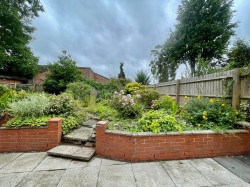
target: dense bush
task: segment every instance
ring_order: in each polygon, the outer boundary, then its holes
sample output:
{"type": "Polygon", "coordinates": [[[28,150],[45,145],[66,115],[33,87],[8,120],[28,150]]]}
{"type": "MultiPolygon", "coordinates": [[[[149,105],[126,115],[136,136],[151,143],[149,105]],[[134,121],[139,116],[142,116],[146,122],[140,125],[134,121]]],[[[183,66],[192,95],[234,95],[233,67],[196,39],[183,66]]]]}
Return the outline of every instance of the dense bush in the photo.
{"type": "Polygon", "coordinates": [[[144,104],[146,108],[150,108],[152,106],[153,102],[153,100],[155,100],[159,99],[160,95],[160,93],[154,90],[148,89],[141,89],[143,90],[138,90],[136,93],[136,97],[140,102],[144,104]]]}
{"type": "Polygon", "coordinates": [[[67,85],[66,93],[68,93],[72,95],[75,100],[79,100],[84,102],[85,106],[87,104],[90,98],[92,92],[93,94],[95,91],[92,87],[82,82],[73,82],[75,83],[71,83],[67,85]]]}
{"type": "Polygon", "coordinates": [[[104,101],[103,101],[101,102],[100,102],[93,106],[90,106],[85,109],[86,111],[95,115],[101,120],[109,120],[111,121],[115,119],[118,115],[117,111],[109,105],[110,104],[104,101]]]}
{"type": "Polygon", "coordinates": [[[175,117],[171,115],[168,115],[165,111],[161,110],[150,110],[142,115],[142,116],[139,120],[139,127],[138,125],[139,130],[141,130],[145,132],[150,131],[155,133],[173,131],[182,131],[182,125],[178,123],[175,117]]]}
{"type": "Polygon", "coordinates": [[[52,117],[48,116],[44,116],[36,117],[27,116],[25,117],[15,117],[9,120],[5,126],[11,127],[15,127],[28,126],[33,127],[46,126],[48,122],[48,120],[52,117]]]}
{"type": "Polygon", "coordinates": [[[46,94],[34,94],[27,97],[26,98],[16,101],[15,101],[9,104],[9,113],[15,117],[29,117],[27,116],[39,117],[45,115],[48,107],[49,105],[49,99],[44,95],[46,94]]]}
{"type": "Polygon", "coordinates": [[[215,99],[203,98],[199,97],[197,98],[193,98],[188,101],[183,107],[181,114],[182,117],[186,122],[194,127],[201,129],[211,129],[216,130],[231,129],[236,121],[239,120],[239,116],[237,111],[233,110],[231,106],[227,104],[224,100],[220,99],[215,99]]]}
{"type": "Polygon", "coordinates": [[[159,110],[159,109],[163,109],[173,114],[176,114],[178,110],[178,105],[176,104],[174,99],[172,98],[174,97],[168,96],[164,96],[158,100],[153,101],[153,104],[151,105],[152,109],[159,110]]]}
{"type": "Polygon", "coordinates": [[[134,98],[129,94],[124,94],[124,92],[122,91],[120,92],[115,92],[115,94],[114,94],[111,102],[113,107],[115,108],[120,116],[120,117],[125,118],[134,118],[140,116],[142,111],[143,111],[143,106],[138,103],[136,103],[134,98]]]}
{"type": "Polygon", "coordinates": [[[124,89],[124,92],[127,94],[135,94],[136,92],[140,90],[144,90],[146,88],[145,85],[140,84],[142,83],[133,82],[131,82],[127,84],[126,85],[124,89]]]}

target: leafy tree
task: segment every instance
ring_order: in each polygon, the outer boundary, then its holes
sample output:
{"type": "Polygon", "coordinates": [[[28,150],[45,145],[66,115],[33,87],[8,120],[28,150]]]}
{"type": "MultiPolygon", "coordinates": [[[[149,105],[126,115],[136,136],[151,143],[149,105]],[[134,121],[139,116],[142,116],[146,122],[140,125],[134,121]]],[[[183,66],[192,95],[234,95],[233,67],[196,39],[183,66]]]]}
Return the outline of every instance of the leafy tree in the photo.
{"type": "Polygon", "coordinates": [[[44,10],[39,0],[1,0],[0,3],[0,60],[0,72],[4,74],[19,76],[30,78],[37,72],[38,64],[38,58],[33,55],[29,46],[28,45],[32,38],[31,34],[34,32],[35,28],[31,26],[31,20],[36,17],[38,17],[38,13],[44,10]]]}
{"type": "Polygon", "coordinates": [[[118,78],[121,79],[126,79],[125,74],[123,68],[124,64],[122,61],[120,64],[120,71],[118,75],[118,78]]]}
{"type": "Polygon", "coordinates": [[[234,68],[247,67],[250,63],[250,43],[247,42],[242,39],[237,39],[233,46],[229,52],[228,57],[229,55],[229,60],[230,64],[229,65],[230,69],[234,68]]]}
{"type": "Polygon", "coordinates": [[[142,70],[141,70],[137,72],[135,79],[135,81],[144,85],[149,85],[150,81],[150,76],[142,70]]]}
{"type": "Polygon", "coordinates": [[[58,61],[57,61],[53,64],[49,63],[48,65],[49,73],[44,82],[43,87],[44,85],[44,90],[49,93],[58,94],[66,90],[68,84],[74,82],[78,81],[82,79],[81,72],[77,66],[76,67],[76,62],[74,61],[70,55],[68,55],[66,51],[63,51],[63,54],[58,56],[58,61]]]}
{"type": "Polygon", "coordinates": [[[196,73],[198,54],[204,59],[208,61],[213,65],[217,65],[212,63],[213,58],[220,59],[225,52],[228,45],[228,42],[231,36],[234,35],[234,28],[237,27],[237,23],[232,23],[231,20],[233,16],[234,12],[232,9],[233,4],[233,0],[198,0],[182,0],[177,13],[177,24],[174,32],[171,32],[171,34],[163,48],[164,50],[160,51],[160,57],[167,57],[168,60],[159,61],[158,70],[160,66],[164,67],[164,63],[168,62],[167,63],[167,67],[173,63],[178,65],[183,64],[188,64],[191,70],[191,75],[195,77],[196,73]]]}

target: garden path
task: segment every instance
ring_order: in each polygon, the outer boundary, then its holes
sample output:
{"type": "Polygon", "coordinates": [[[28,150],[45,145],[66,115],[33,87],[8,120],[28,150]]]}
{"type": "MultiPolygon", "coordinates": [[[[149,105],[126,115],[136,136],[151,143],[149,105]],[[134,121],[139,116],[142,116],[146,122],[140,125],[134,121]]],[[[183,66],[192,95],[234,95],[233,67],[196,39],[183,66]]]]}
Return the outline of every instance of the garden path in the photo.
{"type": "MultiPolygon", "coordinates": [[[[185,187],[203,186],[238,187],[246,187],[250,186],[241,175],[236,175],[227,169],[228,165],[226,164],[222,166],[216,161],[221,160],[227,160],[230,158],[226,157],[213,159],[209,158],[203,159],[195,159],[157,162],[132,163],[117,161],[94,157],[90,162],[74,161],[76,160],[48,156],[47,153],[41,152],[36,153],[4,153],[0,154],[0,186],[9,187],[44,186],[48,186],[52,187],[56,186],[61,187],[74,186],[101,187],[123,186],[128,187],[158,187],[162,186],[185,187]]],[[[231,157],[230,163],[234,163],[236,168],[241,167],[244,163],[246,166],[244,172],[250,174],[250,167],[249,162],[250,156],[246,157],[231,157]]]]}

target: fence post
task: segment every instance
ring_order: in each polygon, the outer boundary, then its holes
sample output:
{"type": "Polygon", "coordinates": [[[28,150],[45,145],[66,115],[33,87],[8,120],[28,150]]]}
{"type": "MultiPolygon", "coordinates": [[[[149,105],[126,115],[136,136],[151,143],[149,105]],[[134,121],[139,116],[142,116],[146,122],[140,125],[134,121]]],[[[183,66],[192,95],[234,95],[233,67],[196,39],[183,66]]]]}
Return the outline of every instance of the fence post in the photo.
{"type": "Polygon", "coordinates": [[[233,86],[232,101],[232,106],[234,109],[238,109],[240,105],[240,94],[241,90],[239,89],[241,89],[240,76],[241,69],[239,68],[235,68],[233,74],[233,86]]]}
{"type": "Polygon", "coordinates": [[[180,79],[176,80],[176,103],[179,104],[180,104],[180,100],[179,96],[180,90],[180,80],[178,80],[180,79]]]}

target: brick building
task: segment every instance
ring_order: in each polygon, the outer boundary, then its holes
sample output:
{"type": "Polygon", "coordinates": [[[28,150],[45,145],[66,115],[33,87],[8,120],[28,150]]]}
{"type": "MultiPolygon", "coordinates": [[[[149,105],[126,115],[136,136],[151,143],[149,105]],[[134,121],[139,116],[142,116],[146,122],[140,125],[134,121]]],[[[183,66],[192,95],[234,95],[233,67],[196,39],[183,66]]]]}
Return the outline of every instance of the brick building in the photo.
{"type": "MultiPolygon", "coordinates": [[[[104,83],[109,81],[109,79],[101,75],[94,72],[91,68],[87,67],[79,67],[79,68],[81,71],[83,76],[89,79],[104,83]]],[[[41,66],[40,72],[33,78],[33,83],[37,84],[41,84],[43,83],[45,79],[47,74],[48,74],[48,70],[46,66],[41,66]]]]}

